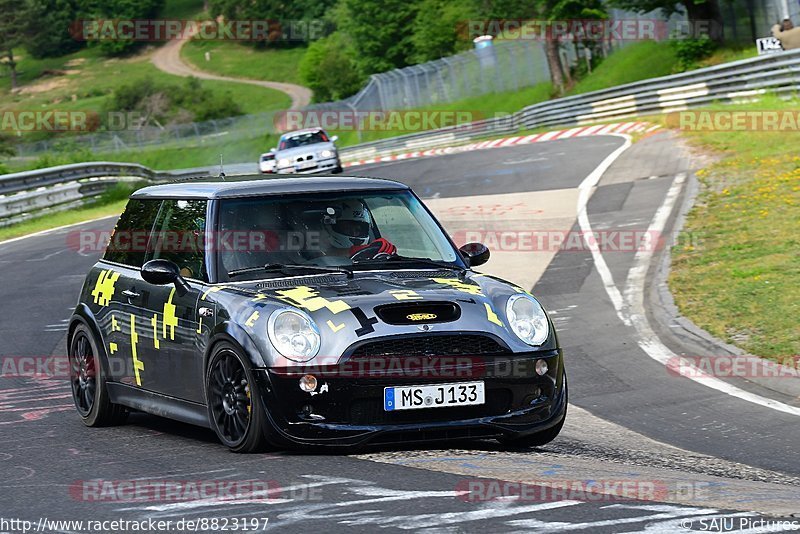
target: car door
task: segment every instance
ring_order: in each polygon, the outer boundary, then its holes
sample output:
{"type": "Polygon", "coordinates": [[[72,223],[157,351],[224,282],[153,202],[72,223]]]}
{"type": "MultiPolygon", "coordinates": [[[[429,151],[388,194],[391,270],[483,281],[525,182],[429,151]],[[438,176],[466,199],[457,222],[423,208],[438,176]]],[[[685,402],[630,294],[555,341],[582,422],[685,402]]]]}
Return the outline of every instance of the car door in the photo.
{"type": "Polygon", "coordinates": [[[165,259],[176,263],[189,286],[188,290],[179,289],[175,284],[156,285],[141,281],[141,302],[144,313],[139,354],[144,366],[145,383],[147,388],[158,393],[195,402],[205,402],[203,390],[204,374],[200,335],[200,318],[198,314],[198,303],[204,283],[208,280],[205,261],[205,231],[207,204],[206,200],[179,200],[169,199],[163,201],[153,229],[146,261],[153,259],[165,259]]]}
{"type": "Polygon", "coordinates": [[[95,269],[97,277],[90,295],[93,302],[95,317],[102,334],[109,365],[110,380],[142,387],[141,363],[138,357],[138,334],[145,316],[141,295],[143,282],[140,271],[146,255],[150,233],[161,205],[161,200],[143,199],[130,199],[115,228],[105,254],[95,269]]]}

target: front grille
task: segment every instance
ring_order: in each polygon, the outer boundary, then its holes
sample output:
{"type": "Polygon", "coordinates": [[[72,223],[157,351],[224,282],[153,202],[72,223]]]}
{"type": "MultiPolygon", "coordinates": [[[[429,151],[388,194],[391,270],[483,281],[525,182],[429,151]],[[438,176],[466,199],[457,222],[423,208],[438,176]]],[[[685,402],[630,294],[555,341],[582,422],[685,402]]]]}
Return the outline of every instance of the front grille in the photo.
{"type": "Polygon", "coordinates": [[[360,425],[387,424],[398,424],[420,422],[432,422],[455,421],[507,414],[511,410],[513,396],[511,391],[507,389],[486,390],[485,404],[472,406],[428,408],[393,411],[388,412],[384,410],[383,400],[379,398],[363,398],[354,400],[350,406],[350,423],[360,425]]]}
{"type": "Polygon", "coordinates": [[[445,334],[447,335],[421,335],[405,337],[393,337],[368,342],[358,345],[350,351],[350,358],[401,357],[450,356],[467,355],[471,356],[507,354],[511,351],[489,336],[468,334],[460,335],[445,334]]]}

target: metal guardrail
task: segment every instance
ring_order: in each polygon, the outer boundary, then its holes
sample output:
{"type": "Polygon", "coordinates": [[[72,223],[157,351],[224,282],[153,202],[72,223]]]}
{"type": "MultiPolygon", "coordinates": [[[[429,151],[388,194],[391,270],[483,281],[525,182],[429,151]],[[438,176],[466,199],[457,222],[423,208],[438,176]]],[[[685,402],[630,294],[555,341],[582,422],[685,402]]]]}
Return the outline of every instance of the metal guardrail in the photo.
{"type": "MultiPolygon", "coordinates": [[[[719,102],[747,101],[769,92],[780,95],[796,93],[800,90],[800,49],[723,64],[679,74],[645,80],[611,88],[534,104],[510,115],[447,128],[425,131],[351,146],[339,150],[346,161],[385,156],[402,151],[427,149],[452,145],[495,134],[509,134],[519,130],[555,126],[581,125],[596,122],[621,120],[636,116],[667,113],[719,102]]],[[[156,182],[210,176],[210,169],[193,169],[167,172],[155,171],[141,165],[109,162],[95,162],[69,165],[0,176],[0,226],[30,216],[30,212],[67,206],[101,193],[103,189],[81,185],[81,181],[100,177],[104,186],[114,182],[113,178],[137,177],[156,182]],[[77,189],[70,184],[78,183],[77,189]]]]}
{"type": "Polygon", "coordinates": [[[120,181],[139,178],[154,182],[163,182],[209,176],[210,172],[205,169],[192,169],[177,171],[155,171],[141,165],[109,162],[90,162],[53,167],[45,169],[0,175],[0,227],[23,221],[49,212],[73,208],[105,192],[107,188],[120,181]]]}
{"type": "Polygon", "coordinates": [[[800,92],[800,49],[723,64],[673,75],[650,79],[574,96],[566,97],[535,104],[507,117],[476,122],[472,124],[400,136],[361,144],[343,149],[342,154],[349,160],[384,156],[411,148],[408,143],[414,143],[414,149],[437,147],[443,135],[451,135],[450,141],[465,142],[492,134],[508,134],[519,130],[555,126],[581,125],[596,122],[621,120],[639,116],[673,112],[718,102],[725,103],[752,99],[769,92],[777,94],[790,94],[800,92]]]}

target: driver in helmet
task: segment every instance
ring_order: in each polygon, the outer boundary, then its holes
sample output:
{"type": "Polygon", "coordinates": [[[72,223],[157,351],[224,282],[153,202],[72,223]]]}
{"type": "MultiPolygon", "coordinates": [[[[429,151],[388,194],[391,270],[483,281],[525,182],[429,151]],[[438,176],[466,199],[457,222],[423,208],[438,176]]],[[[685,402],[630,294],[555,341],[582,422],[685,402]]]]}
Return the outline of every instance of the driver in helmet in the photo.
{"type": "Polygon", "coordinates": [[[384,238],[378,238],[370,241],[372,226],[372,218],[370,212],[360,200],[355,199],[344,201],[338,208],[328,207],[323,220],[325,231],[321,241],[327,241],[329,246],[325,252],[327,256],[349,257],[354,262],[377,259],[386,259],[396,254],[397,250],[395,246],[384,238]]]}

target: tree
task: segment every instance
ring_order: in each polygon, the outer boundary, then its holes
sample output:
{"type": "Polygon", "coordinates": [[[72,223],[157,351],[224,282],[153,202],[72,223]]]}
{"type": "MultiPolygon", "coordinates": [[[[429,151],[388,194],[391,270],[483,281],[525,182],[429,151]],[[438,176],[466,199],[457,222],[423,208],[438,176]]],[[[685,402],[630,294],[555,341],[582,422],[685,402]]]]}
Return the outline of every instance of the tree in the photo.
{"type": "Polygon", "coordinates": [[[239,0],[208,0],[208,10],[212,17],[221,16],[229,20],[264,20],[275,21],[280,24],[281,32],[288,37],[284,44],[297,44],[289,41],[316,38],[313,34],[317,32],[317,28],[310,30],[309,21],[319,21],[327,17],[331,9],[336,5],[336,0],[294,0],[288,2],[284,0],[253,0],[246,2],[239,0]]]}
{"type": "Polygon", "coordinates": [[[438,59],[471,48],[472,44],[467,31],[467,21],[480,19],[479,6],[477,0],[422,0],[412,27],[412,34],[413,51],[411,58],[413,62],[423,62],[438,59]]]}
{"type": "Polygon", "coordinates": [[[27,15],[27,6],[24,0],[0,0],[0,59],[9,70],[12,90],[17,89],[17,62],[14,55],[14,49],[22,45],[24,38],[24,26],[27,15]]]}
{"type": "Polygon", "coordinates": [[[364,80],[354,60],[354,51],[348,38],[340,32],[336,32],[310,45],[299,66],[300,75],[303,82],[313,91],[315,102],[321,102],[342,99],[358,92],[364,80]]]}
{"type": "Polygon", "coordinates": [[[32,57],[39,58],[60,56],[76,50],[83,44],[70,33],[70,29],[77,20],[80,8],[78,0],[28,0],[28,9],[26,14],[25,31],[25,47],[32,57]]]}
{"type": "MultiPolygon", "coordinates": [[[[645,13],[659,9],[665,17],[680,12],[680,6],[685,10],[690,23],[697,24],[700,31],[704,29],[700,24],[709,22],[708,37],[718,43],[722,41],[723,37],[722,27],[723,23],[721,12],[718,0],[681,0],[677,3],[673,0],[611,0],[611,4],[620,8],[641,13],[645,13]]],[[[694,38],[700,38],[702,35],[690,35],[694,38]]]]}
{"type": "MultiPolygon", "coordinates": [[[[165,0],[81,0],[81,13],[88,19],[100,19],[109,20],[113,19],[128,20],[151,19],[155,18],[164,6],[165,0]]],[[[117,39],[101,40],[97,46],[107,55],[120,55],[128,53],[141,44],[133,39],[117,39]]]]}
{"type": "Polygon", "coordinates": [[[356,53],[356,59],[362,72],[370,74],[407,66],[411,63],[413,50],[412,33],[409,29],[414,23],[419,3],[407,0],[341,0],[336,21],[338,29],[344,32],[351,40],[356,53]]]}

